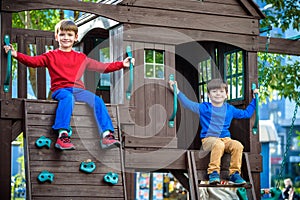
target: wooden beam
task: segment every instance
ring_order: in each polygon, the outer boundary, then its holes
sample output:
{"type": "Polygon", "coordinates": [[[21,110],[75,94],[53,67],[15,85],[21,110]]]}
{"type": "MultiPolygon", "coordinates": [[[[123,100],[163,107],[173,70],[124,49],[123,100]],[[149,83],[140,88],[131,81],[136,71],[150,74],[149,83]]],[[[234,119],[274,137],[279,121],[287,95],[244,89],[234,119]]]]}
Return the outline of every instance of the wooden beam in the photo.
{"type": "Polygon", "coordinates": [[[22,131],[23,133],[22,121],[20,120],[16,120],[18,121],[13,122],[12,129],[12,141],[16,139],[20,134],[22,131]]]}
{"type": "MultiPolygon", "coordinates": [[[[300,40],[293,40],[281,38],[270,38],[270,44],[269,42],[268,52],[271,53],[283,54],[290,55],[300,56],[300,40]]],[[[268,39],[269,38],[260,36],[259,38],[258,36],[258,51],[263,52],[267,51],[266,50],[266,44],[268,39]]]]}
{"type": "Polygon", "coordinates": [[[241,2],[242,7],[244,7],[248,13],[252,15],[253,16],[258,19],[262,19],[265,18],[265,15],[261,12],[259,8],[255,3],[254,1],[250,0],[251,1],[247,0],[239,0],[240,4],[241,2]]]}
{"type": "MultiPolygon", "coordinates": [[[[10,79],[9,92],[4,92],[4,82],[6,78],[7,66],[7,54],[5,53],[3,48],[0,48],[1,58],[0,65],[1,63],[0,74],[0,99],[7,99],[11,98],[12,91],[11,82],[11,77],[10,79]]],[[[12,21],[11,23],[12,18],[12,14],[10,13],[2,13],[1,11],[0,16],[0,20],[1,28],[0,33],[1,31],[0,37],[1,35],[1,41],[3,41],[3,39],[6,34],[11,35],[11,31],[12,21]]]]}
{"type": "Polygon", "coordinates": [[[1,199],[11,199],[11,149],[12,133],[11,135],[12,129],[12,121],[10,120],[0,119],[0,148],[0,181],[0,186],[1,190],[0,191],[0,195],[1,199]]]}
{"type": "Polygon", "coordinates": [[[23,102],[21,99],[17,99],[3,100],[0,99],[0,118],[11,119],[22,119],[23,115],[23,102]]]}
{"type": "Polygon", "coordinates": [[[38,0],[33,1],[31,0],[21,0],[12,2],[7,0],[4,0],[2,4],[2,8],[9,12],[14,12],[32,9],[59,9],[78,10],[94,14],[112,19],[122,23],[139,24],[144,24],[151,25],[155,22],[156,25],[162,27],[172,27],[214,31],[221,32],[228,32],[238,34],[245,34],[254,36],[259,34],[258,25],[259,27],[258,20],[228,15],[216,15],[201,13],[183,11],[169,10],[159,8],[147,7],[138,7],[119,5],[97,4],[89,2],[72,1],[72,0],[67,1],[55,0],[48,1],[38,0]]]}

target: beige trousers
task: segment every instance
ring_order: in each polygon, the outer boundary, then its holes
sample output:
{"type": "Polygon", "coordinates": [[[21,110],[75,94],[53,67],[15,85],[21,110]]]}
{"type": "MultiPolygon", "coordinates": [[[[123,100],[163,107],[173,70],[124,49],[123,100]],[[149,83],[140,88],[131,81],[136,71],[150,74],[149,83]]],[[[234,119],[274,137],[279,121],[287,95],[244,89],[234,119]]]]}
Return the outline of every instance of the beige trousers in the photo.
{"type": "Polygon", "coordinates": [[[231,154],[231,158],[230,162],[229,173],[230,175],[236,172],[236,171],[240,173],[241,173],[242,155],[244,147],[243,146],[239,141],[231,139],[232,138],[226,137],[228,138],[207,137],[202,139],[202,147],[204,151],[209,151],[211,152],[210,157],[210,162],[208,166],[208,171],[207,169],[208,174],[212,173],[214,171],[220,172],[221,159],[224,153],[224,152],[229,153],[231,154]]]}

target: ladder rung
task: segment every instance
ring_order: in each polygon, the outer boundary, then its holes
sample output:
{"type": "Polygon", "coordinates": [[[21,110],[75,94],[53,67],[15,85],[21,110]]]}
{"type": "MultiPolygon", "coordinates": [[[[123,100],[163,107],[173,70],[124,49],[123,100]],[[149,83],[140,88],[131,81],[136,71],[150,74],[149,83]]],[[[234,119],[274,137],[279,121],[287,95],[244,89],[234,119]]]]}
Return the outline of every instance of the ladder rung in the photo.
{"type": "Polygon", "coordinates": [[[241,185],[225,184],[214,184],[216,185],[212,184],[198,184],[198,187],[219,187],[234,188],[240,188],[251,189],[252,187],[252,185],[247,183],[248,184],[241,185]]]}

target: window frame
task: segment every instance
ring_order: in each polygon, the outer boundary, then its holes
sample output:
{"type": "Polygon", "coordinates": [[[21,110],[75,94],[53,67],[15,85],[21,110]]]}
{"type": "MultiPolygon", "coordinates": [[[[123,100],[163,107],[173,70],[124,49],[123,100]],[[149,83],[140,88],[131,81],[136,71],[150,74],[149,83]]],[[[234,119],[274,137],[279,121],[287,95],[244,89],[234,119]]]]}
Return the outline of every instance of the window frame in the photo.
{"type": "Polygon", "coordinates": [[[165,52],[164,50],[154,49],[150,49],[146,48],[148,49],[144,49],[144,78],[147,79],[165,80],[165,52]],[[147,51],[153,51],[153,63],[147,62],[146,61],[147,51]],[[163,70],[163,77],[161,78],[156,76],[156,66],[161,66],[163,70]],[[152,77],[148,77],[147,74],[147,65],[152,65],[153,69],[153,75],[152,77]],[[162,59],[163,63],[156,63],[156,52],[161,52],[162,54],[162,59]]]}

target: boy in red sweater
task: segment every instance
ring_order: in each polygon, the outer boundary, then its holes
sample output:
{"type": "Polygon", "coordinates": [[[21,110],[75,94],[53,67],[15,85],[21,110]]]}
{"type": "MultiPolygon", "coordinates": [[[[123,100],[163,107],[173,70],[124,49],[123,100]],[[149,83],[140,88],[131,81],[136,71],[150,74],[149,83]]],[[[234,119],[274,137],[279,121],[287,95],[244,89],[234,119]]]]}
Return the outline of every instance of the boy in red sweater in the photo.
{"type": "Polygon", "coordinates": [[[134,63],[134,58],[130,58],[128,57],[121,62],[103,63],[87,57],[84,53],[77,52],[72,49],[74,44],[78,38],[78,27],[72,20],[61,20],[55,27],[55,39],[59,44],[59,48],[37,56],[29,56],[16,51],[13,49],[12,45],[5,45],[4,48],[6,53],[11,49],[11,55],[19,61],[29,67],[47,67],[51,78],[51,84],[52,98],[58,101],[58,105],[54,125],[51,127],[58,132],[58,138],[56,142],[55,147],[62,150],[71,150],[75,148],[70,139],[70,122],[75,101],[87,103],[93,110],[95,118],[97,123],[100,136],[100,145],[103,149],[120,146],[119,141],[115,139],[113,132],[114,130],[111,119],[109,115],[106,107],[102,99],[86,89],[81,79],[85,69],[102,73],[108,73],[130,66],[130,62],[134,63]]]}

